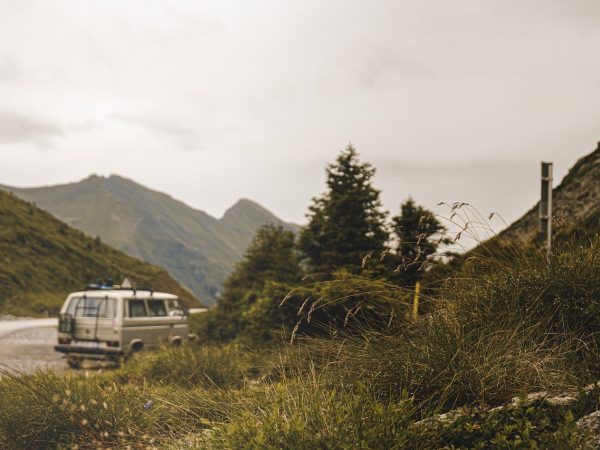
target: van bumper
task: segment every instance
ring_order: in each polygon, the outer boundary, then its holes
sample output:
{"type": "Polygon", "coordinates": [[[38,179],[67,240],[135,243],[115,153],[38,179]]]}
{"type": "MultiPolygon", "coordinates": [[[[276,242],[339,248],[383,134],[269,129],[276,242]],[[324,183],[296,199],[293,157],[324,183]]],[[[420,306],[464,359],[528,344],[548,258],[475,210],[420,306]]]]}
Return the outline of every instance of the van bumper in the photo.
{"type": "Polygon", "coordinates": [[[121,356],[125,354],[122,350],[109,348],[103,348],[99,347],[97,348],[76,346],[65,344],[60,344],[53,347],[55,351],[67,354],[95,355],[116,356],[121,356]]]}

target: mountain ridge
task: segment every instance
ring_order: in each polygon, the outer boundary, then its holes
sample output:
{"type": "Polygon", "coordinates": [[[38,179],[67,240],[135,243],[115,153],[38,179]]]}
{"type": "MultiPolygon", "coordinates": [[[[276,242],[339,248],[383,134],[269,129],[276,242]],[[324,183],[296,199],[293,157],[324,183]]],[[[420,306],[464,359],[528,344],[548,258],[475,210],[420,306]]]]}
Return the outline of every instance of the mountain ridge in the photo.
{"type": "Polygon", "coordinates": [[[207,305],[214,303],[224,280],[239,260],[259,227],[267,223],[279,224],[294,231],[299,229],[296,225],[286,223],[257,203],[246,198],[240,199],[225,212],[221,218],[216,218],[167,194],[144,186],[131,179],[114,174],[106,177],[93,174],[81,181],[57,185],[28,188],[1,187],[28,201],[33,202],[69,224],[93,236],[100,236],[104,241],[125,252],[165,268],[207,305]]]}

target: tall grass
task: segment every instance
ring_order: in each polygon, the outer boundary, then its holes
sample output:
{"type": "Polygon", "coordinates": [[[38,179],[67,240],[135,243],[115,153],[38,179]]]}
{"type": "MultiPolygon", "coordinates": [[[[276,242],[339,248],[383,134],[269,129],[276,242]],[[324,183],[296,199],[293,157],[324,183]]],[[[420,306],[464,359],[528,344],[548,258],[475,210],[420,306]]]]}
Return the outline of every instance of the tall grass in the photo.
{"type": "MultiPolygon", "coordinates": [[[[251,350],[236,343],[225,346],[192,345],[140,354],[115,373],[101,374],[39,372],[25,377],[5,374],[0,383],[0,448],[51,448],[76,444],[82,447],[122,447],[140,445],[161,448],[431,448],[451,446],[512,448],[549,445],[568,447],[577,441],[575,419],[598,405],[598,395],[570,417],[564,409],[550,409],[542,404],[488,413],[490,407],[503,404],[519,393],[542,390],[552,393],[574,391],[583,384],[599,378],[597,340],[600,325],[594,314],[600,306],[600,245],[598,240],[560,249],[548,261],[543,253],[532,253],[519,261],[483,260],[485,271],[465,271],[430,293],[430,309],[416,321],[405,321],[401,312],[407,307],[404,291],[391,291],[384,300],[367,305],[370,317],[380,306],[387,320],[378,320],[372,328],[366,320],[347,331],[343,326],[318,338],[298,337],[293,344],[283,344],[277,349],[251,350]],[[421,419],[462,406],[466,418],[444,427],[422,426],[421,419]],[[389,310],[396,310],[398,319],[388,320],[389,310]]],[[[360,279],[361,295],[368,299],[368,281],[360,279]]],[[[380,299],[381,283],[372,285],[380,299]]]]}
{"type": "Polygon", "coordinates": [[[212,345],[200,346],[186,346],[178,347],[166,346],[159,351],[136,355],[134,359],[122,369],[116,375],[130,382],[148,381],[160,385],[175,385],[185,387],[203,387],[207,388],[238,387],[247,379],[258,373],[260,363],[252,350],[236,344],[230,344],[221,346],[212,345]]]}

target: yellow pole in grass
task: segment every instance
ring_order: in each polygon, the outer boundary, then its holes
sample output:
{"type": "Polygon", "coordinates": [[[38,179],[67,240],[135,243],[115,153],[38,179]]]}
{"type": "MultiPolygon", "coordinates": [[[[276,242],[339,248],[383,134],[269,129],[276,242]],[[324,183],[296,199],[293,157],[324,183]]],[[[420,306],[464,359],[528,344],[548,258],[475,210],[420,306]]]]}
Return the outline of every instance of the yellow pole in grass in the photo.
{"type": "Polygon", "coordinates": [[[415,289],[413,302],[412,315],[412,319],[413,321],[417,321],[418,317],[419,297],[420,291],[420,283],[418,280],[415,285],[415,289]]]}

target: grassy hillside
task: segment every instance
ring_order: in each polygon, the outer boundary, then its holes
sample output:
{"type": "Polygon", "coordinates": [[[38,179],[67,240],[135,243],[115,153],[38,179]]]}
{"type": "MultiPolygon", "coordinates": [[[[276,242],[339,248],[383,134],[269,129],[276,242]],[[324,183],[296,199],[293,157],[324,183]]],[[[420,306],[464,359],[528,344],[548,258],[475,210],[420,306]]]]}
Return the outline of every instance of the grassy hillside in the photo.
{"type": "Polygon", "coordinates": [[[127,253],[165,268],[205,303],[211,304],[225,279],[242,255],[258,228],[268,222],[276,224],[282,223],[279,219],[257,204],[248,200],[242,200],[228,210],[222,219],[216,219],[201,211],[196,210],[169,196],[146,188],[130,180],[114,175],[108,178],[93,176],[80,182],[64,185],[35,188],[6,188],[25,200],[35,203],[72,226],[92,236],[99,236],[107,243],[127,253]]]}
{"type": "Polygon", "coordinates": [[[118,283],[125,275],[140,284],[150,285],[156,289],[176,293],[188,304],[198,304],[197,300],[168,274],[165,270],[127,255],[104,244],[98,239],[93,239],[74,229],[33,205],[17,198],[10,193],[0,192],[0,312],[18,314],[56,314],[68,292],[84,287],[88,283],[111,276],[118,283]]]}

